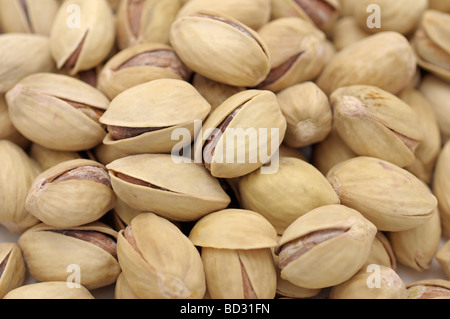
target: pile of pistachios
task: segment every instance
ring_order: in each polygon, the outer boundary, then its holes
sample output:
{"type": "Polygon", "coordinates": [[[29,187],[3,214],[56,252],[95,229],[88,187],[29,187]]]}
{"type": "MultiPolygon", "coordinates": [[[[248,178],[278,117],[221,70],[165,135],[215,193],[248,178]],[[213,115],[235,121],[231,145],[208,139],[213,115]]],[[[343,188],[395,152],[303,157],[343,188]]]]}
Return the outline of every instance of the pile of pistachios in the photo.
{"type": "Polygon", "coordinates": [[[0,242],[0,299],[93,299],[98,288],[111,287],[115,299],[450,299],[450,0],[0,0],[0,235],[15,234],[17,242],[0,242]],[[419,276],[430,268],[437,263],[443,275],[410,283],[398,270],[401,265],[419,276]]]}

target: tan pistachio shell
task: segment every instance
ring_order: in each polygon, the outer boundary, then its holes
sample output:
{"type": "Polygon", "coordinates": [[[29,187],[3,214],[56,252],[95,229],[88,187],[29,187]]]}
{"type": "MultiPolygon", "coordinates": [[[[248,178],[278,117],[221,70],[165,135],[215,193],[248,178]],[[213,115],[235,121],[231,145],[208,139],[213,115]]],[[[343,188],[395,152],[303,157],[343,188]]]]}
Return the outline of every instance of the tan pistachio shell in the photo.
{"type": "MultiPolygon", "coordinates": [[[[363,266],[367,259],[375,236],[377,231],[376,227],[356,210],[340,205],[326,205],[315,209],[300,217],[287,228],[279,241],[277,251],[282,278],[301,287],[315,289],[333,286],[341,283],[349,279],[363,266]],[[283,261],[281,257],[285,249],[295,249],[289,247],[291,242],[318,232],[326,232],[339,230],[339,234],[326,239],[318,244],[312,245],[311,249],[304,252],[281,267],[283,261]]],[[[291,254],[295,255],[295,250],[288,253],[287,258],[291,254]]]]}
{"type": "Polygon", "coordinates": [[[357,155],[376,157],[393,163],[401,167],[413,164],[415,160],[415,151],[422,141],[424,136],[418,115],[411,107],[395,95],[374,86],[360,85],[339,88],[331,95],[330,99],[334,114],[334,124],[340,136],[357,155]]]}
{"type": "Polygon", "coordinates": [[[332,168],[327,175],[327,178],[339,196],[342,204],[357,210],[378,227],[379,231],[403,231],[415,228],[424,224],[432,218],[433,212],[437,205],[437,200],[426,185],[411,173],[389,162],[376,158],[359,156],[341,163],[332,168]]]}
{"type": "Polygon", "coordinates": [[[284,138],[286,130],[286,120],[282,114],[276,96],[273,92],[265,90],[246,90],[230,97],[213,112],[209,116],[203,126],[202,131],[195,141],[194,148],[195,161],[210,164],[209,169],[212,175],[216,177],[231,178],[243,176],[257,169],[266,163],[276,152],[284,138]],[[211,139],[211,135],[215,135],[215,131],[238,107],[241,107],[228,125],[216,144],[215,149],[210,159],[205,159],[203,148],[206,142],[211,139]],[[245,148],[238,148],[239,141],[235,143],[236,135],[242,143],[244,135],[249,135],[245,141],[245,148]],[[265,138],[260,132],[266,133],[265,138]],[[260,133],[262,138],[257,138],[260,133]]]}
{"type": "Polygon", "coordinates": [[[383,299],[387,300],[394,299],[406,299],[406,285],[396,271],[391,268],[381,265],[374,265],[380,267],[374,269],[375,273],[369,268],[364,267],[350,279],[336,286],[332,287],[329,298],[332,299],[383,299]],[[373,286],[369,285],[370,282],[373,286]]]}
{"type": "Polygon", "coordinates": [[[208,214],[196,222],[189,235],[189,239],[197,246],[214,248],[219,249],[239,249],[241,250],[250,249],[271,248],[277,246],[277,234],[273,226],[261,215],[253,211],[242,209],[225,209],[208,214]]]}
{"type": "Polygon", "coordinates": [[[131,154],[121,150],[115,146],[111,145],[107,145],[102,143],[100,144],[94,148],[93,152],[95,157],[97,161],[105,165],[106,165],[114,161],[114,160],[122,158],[131,155],[131,154]]]}
{"type": "Polygon", "coordinates": [[[113,47],[115,38],[114,16],[111,8],[106,0],[91,1],[89,0],[69,0],[62,3],[56,15],[50,34],[50,50],[53,57],[56,62],[58,69],[67,69],[71,75],[94,68],[106,59],[113,47]]]}
{"type": "Polygon", "coordinates": [[[2,49],[0,52],[0,93],[5,93],[21,80],[29,75],[40,72],[52,72],[55,68],[55,63],[50,53],[49,46],[49,38],[41,35],[16,33],[0,34],[0,46],[2,49]]]}
{"type": "Polygon", "coordinates": [[[127,128],[156,128],[156,130],[132,137],[121,139],[114,139],[110,132],[105,137],[102,143],[114,146],[126,153],[134,154],[151,153],[170,153],[176,145],[188,146],[201,128],[194,122],[204,120],[209,113],[211,108],[209,104],[190,83],[181,80],[171,79],[159,79],[132,87],[121,93],[112,100],[107,111],[100,117],[100,122],[106,125],[127,128]],[[189,131],[188,139],[179,141],[177,136],[172,139],[172,134],[178,131],[185,135],[189,131]]]}
{"type": "Polygon", "coordinates": [[[2,242],[0,245],[0,298],[2,298],[8,293],[12,290],[16,288],[21,286],[25,281],[27,273],[25,262],[23,258],[22,252],[19,246],[15,243],[2,242]]]}
{"type": "Polygon", "coordinates": [[[119,3],[116,16],[117,18],[117,41],[118,47],[122,50],[126,48],[137,44],[154,42],[168,44],[170,28],[181,6],[181,0],[145,0],[136,2],[132,0],[124,0],[119,3]]]}
{"type": "Polygon", "coordinates": [[[37,2],[30,0],[0,0],[0,16],[3,32],[8,33],[34,33],[49,36],[53,22],[60,4],[59,4],[58,0],[45,0],[37,2]]]}
{"type": "Polygon", "coordinates": [[[15,143],[24,148],[28,147],[30,143],[15,127],[12,123],[9,114],[8,108],[4,94],[0,94],[0,139],[6,139],[11,141],[15,143]]]}
{"type": "Polygon", "coordinates": [[[163,218],[151,213],[144,213],[137,216],[126,229],[119,232],[118,245],[118,257],[124,275],[132,291],[140,298],[183,299],[198,299],[204,296],[206,289],[205,275],[200,255],[196,248],[189,240],[174,224],[163,218]]]}
{"type": "Polygon", "coordinates": [[[378,231],[373,242],[369,256],[366,262],[367,265],[374,264],[383,266],[391,268],[396,271],[397,267],[397,260],[390,242],[389,239],[384,232],[378,231]]]}
{"type": "Polygon", "coordinates": [[[406,286],[407,290],[407,299],[425,299],[448,298],[450,295],[450,281],[441,279],[428,279],[426,280],[421,280],[413,283],[406,286]]]}
{"type": "Polygon", "coordinates": [[[254,87],[264,80],[270,71],[270,53],[265,43],[255,31],[238,21],[226,15],[206,11],[202,11],[192,15],[180,17],[172,24],[170,35],[170,43],[181,60],[193,71],[218,82],[233,86],[254,87]]]}
{"type": "Polygon", "coordinates": [[[140,299],[133,291],[130,286],[123,273],[123,271],[118,277],[116,283],[115,282],[114,295],[115,299],[132,299],[137,300],[135,299],[140,299]]]}
{"type": "Polygon", "coordinates": [[[66,161],[77,159],[81,159],[82,155],[78,152],[66,151],[59,151],[50,149],[36,143],[31,143],[29,150],[29,154],[31,158],[35,160],[40,166],[42,171],[44,171],[56,165],[66,161]]]}
{"type": "Polygon", "coordinates": [[[338,51],[339,51],[346,47],[363,39],[367,38],[370,34],[361,29],[358,24],[355,18],[352,15],[343,17],[337,20],[335,25],[333,29],[332,37],[333,43],[338,51]]]}
{"type": "Polygon", "coordinates": [[[137,44],[120,51],[107,61],[100,72],[98,80],[98,89],[106,94],[112,100],[120,93],[134,86],[157,79],[165,78],[189,81],[192,72],[186,68],[176,55],[171,47],[168,45],[157,43],[145,43],[143,44],[137,44]]]}
{"type": "Polygon", "coordinates": [[[298,218],[315,208],[326,205],[339,204],[340,202],[339,198],[324,176],[312,165],[302,160],[295,158],[281,157],[278,170],[273,174],[262,174],[259,169],[239,179],[239,191],[243,208],[257,212],[264,216],[275,228],[278,234],[283,234],[284,230],[298,218]]]}
{"type": "Polygon", "coordinates": [[[109,101],[101,92],[89,85],[79,80],[69,76],[50,73],[36,73],[25,78],[6,94],[11,120],[18,130],[31,141],[51,149],[65,151],[80,151],[92,148],[101,143],[106,133],[98,121],[85,114],[83,110],[87,110],[98,115],[108,108],[109,101]]]}
{"type": "MultiPolygon", "coordinates": [[[[19,237],[18,243],[23,252],[26,263],[32,277],[38,281],[66,281],[71,273],[66,271],[69,265],[78,265],[80,270],[80,284],[90,290],[110,285],[115,282],[121,271],[118,260],[112,254],[116,254],[116,246],[117,232],[108,226],[100,222],[96,221],[82,226],[66,228],[56,228],[41,223],[29,229],[19,237]],[[63,234],[69,231],[74,231],[84,234],[87,232],[99,233],[108,238],[108,247],[112,250],[110,252],[90,242],[63,234]]],[[[105,244],[101,239],[97,238],[97,242],[105,244]]]]}
{"type": "Polygon", "coordinates": [[[111,186],[108,173],[106,167],[95,161],[84,159],[75,159],[73,160],[65,161],[46,170],[36,177],[31,186],[26,199],[25,206],[28,212],[49,226],[58,227],[73,227],[93,222],[99,219],[114,207],[116,203],[116,196],[111,186]],[[67,178],[60,181],[57,179],[65,174],[70,174],[67,178]]]}
{"type": "Polygon", "coordinates": [[[27,212],[25,208],[25,200],[29,189],[34,179],[40,172],[40,170],[35,162],[34,163],[21,147],[7,140],[0,140],[0,154],[3,154],[0,158],[0,192],[2,195],[0,199],[0,207],[2,207],[0,214],[0,223],[10,231],[20,233],[39,222],[37,218],[27,212]]]}
{"type": "Polygon", "coordinates": [[[438,262],[444,271],[448,279],[450,279],[450,240],[447,240],[444,245],[442,245],[436,253],[435,257],[438,262]]]}
{"type": "Polygon", "coordinates": [[[44,299],[42,300],[51,299],[96,299],[89,290],[82,286],[78,288],[70,288],[66,281],[48,281],[46,282],[39,282],[25,285],[17,288],[9,292],[3,299],[44,299]]]}
{"type": "Polygon", "coordinates": [[[450,140],[444,146],[439,156],[436,164],[432,188],[438,202],[438,208],[440,213],[441,219],[442,231],[444,236],[450,236],[450,178],[449,180],[450,172],[450,140]]]}
{"type": "Polygon", "coordinates": [[[211,212],[225,208],[230,203],[230,198],[221,187],[219,181],[210,175],[206,169],[187,159],[185,162],[177,163],[175,158],[170,155],[162,154],[140,154],[119,159],[107,165],[111,179],[112,186],[118,197],[128,205],[136,210],[154,212],[171,220],[188,221],[193,221],[211,212]],[[120,173],[145,183],[136,184],[120,178],[120,173]]]}
{"type": "Polygon", "coordinates": [[[326,66],[316,82],[321,89],[328,95],[341,87],[355,85],[372,85],[389,92],[395,94],[399,93],[408,83],[414,75],[416,71],[417,60],[408,40],[402,35],[396,32],[392,32],[388,31],[379,33],[368,37],[346,47],[337,53],[326,66]]]}

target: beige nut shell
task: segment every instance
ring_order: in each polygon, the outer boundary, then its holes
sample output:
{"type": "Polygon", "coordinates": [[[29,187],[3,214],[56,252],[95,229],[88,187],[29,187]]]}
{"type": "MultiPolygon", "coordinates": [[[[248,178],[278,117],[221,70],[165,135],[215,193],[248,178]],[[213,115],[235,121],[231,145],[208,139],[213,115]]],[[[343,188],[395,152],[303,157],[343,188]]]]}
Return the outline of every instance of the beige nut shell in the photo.
{"type": "Polygon", "coordinates": [[[82,286],[78,288],[69,288],[67,281],[48,281],[46,282],[41,282],[30,284],[25,285],[17,288],[9,292],[3,299],[74,299],[96,299],[89,290],[82,286]]]}
{"type": "Polygon", "coordinates": [[[2,298],[8,293],[12,290],[16,288],[21,286],[25,281],[27,273],[25,262],[20,247],[15,243],[2,242],[0,245],[0,265],[7,258],[6,266],[0,273],[0,298],[2,298]]]}

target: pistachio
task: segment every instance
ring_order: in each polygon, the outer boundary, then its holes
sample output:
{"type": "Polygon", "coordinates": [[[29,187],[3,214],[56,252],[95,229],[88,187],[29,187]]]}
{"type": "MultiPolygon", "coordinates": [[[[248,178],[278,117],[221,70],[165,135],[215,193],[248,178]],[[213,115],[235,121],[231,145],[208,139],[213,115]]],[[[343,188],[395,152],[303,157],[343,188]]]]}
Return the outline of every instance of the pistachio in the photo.
{"type": "Polygon", "coordinates": [[[404,231],[412,229],[424,224],[432,218],[433,212],[437,205],[436,198],[425,184],[408,171],[384,160],[368,157],[356,157],[339,164],[332,168],[327,175],[327,178],[339,196],[342,204],[357,210],[374,224],[381,231],[404,231]]]}
{"type": "Polygon", "coordinates": [[[170,39],[171,44],[178,56],[192,70],[212,80],[232,86],[254,87],[265,79],[270,70],[270,53],[265,43],[255,31],[238,21],[228,16],[203,11],[191,15],[178,18],[171,26],[170,39]]]}
{"type": "Polygon", "coordinates": [[[208,292],[213,299],[231,298],[246,299],[271,299],[275,297],[276,291],[276,272],[270,247],[276,247],[276,231],[267,220],[256,212],[240,209],[226,209],[209,214],[196,222],[189,235],[189,239],[197,246],[201,246],[201,254],[205,271],[208,292]]]}
{"type": "Polygon", "coordinates": [[[374,86],[394,94],[399,93],[407,84],[416,72],[417,60],[411,47],[407,39],[399,33],[387,31],[370,36],[346,47],[334,55],[330,62],[326,65],[323,71],[318,78],[316,84],[328,95],[342,87],[354,85],[369,85],[374,86]],[[395,70],[394,74],[391,70],[395,70]]]}
{"type": "Polygon", "coordinates": [[[80,152],[63,151],[52,150],[35,143],[31,143],[29,150],[30,157],[36,161],[39,165],[42,171],[44,171],[56,165],[69,160],[79,159],[83,158],[80,152]]]}
{"type": "Polygon", "coordinates": [[[12,290],[20,286],[25,282],[26,276],[26,269],[24,260],[22,255],[22,251],[16,243],[10,243],[4,242],[0,244],[0,298],[2,298],[8,293],[12,290]]]}
{"type": "Polygon", "coordinates": [[[132,46],[120,51],[115,55],[105,64],[100,73],[98,86],[99,90],[105,93],[110,99],[114,99],[118,94],[134,86],[157,79],[164,78],[178,79],[188,81],[192,73],[179,59],[171,47],[163,44],[149,43],[132,46]]]}
{"type": "Polygon", "coordinates": [[[89,290],[82,286],[76,289],[70,288],[66,281],[50,281],[46,282],[41,282],[29,284],[14,289],[7,294],[3,299],[95,299],[89,290]]]}
{"type": "Polygon", "coordinates": [[[436,164],[433,182],[433,191],[438,201],[438,208],[440,213],[441,219],[442,231],[445,236],[450,236],[450,182],[448,177],[450,176],[450,141],[445,144],[445,145],[441,151],[436,164]]]}
{"type": "Polygon", "coordinates": [[[332,39],[335,46],[338,51],[339,51],[346,47],[363,39],[367,38],[370,34],[361,29],[358,24],[355,18],[351,15],[338,19],[333,29],[332,39]]]}
{"type": "Polygon", "coordinates": [[[378,231],[373,242],[369,256],[366,262],[366,265],[370,265],[373,264],[388,267],[396,271],[397,265],[397,260],[395,255],[391,244],[387,236],[382,232],[378,231]]]}
{"type": "Polygon", "coordinates": [[[325,205],[310,211],[293,222],[284,232],[279,242],[275,252],[279,257],[278,262],[281,272],[281,277],[300,287],[315,289],[333,286],[341,283],[351,278],[365,263],[369,254],[376,232],[376,227],[358,212],[342,205],[325,205]]]}
{"type": "Polygon", "coordinates": [[[407,299],[433,299],[443,297],[450,297],[450,281],[439,279],[433,279],[431,280],[423,280],[410,284],[406,286],[407,290],[407,299]]]}
{"type": "Polygon", "coordinates": [[[25,206],[28,212],[49,226],[60,227],[72,227],[81,225],[96,221],[114,207],[116,202],[116,195],[112,189],[110,179],[106,167],[97,162],[84,159],[76,159],[63,162],[54,166],[37,176],[30,188],[26,199],[25,206]],[[59,200],[64,197],[64,201],[59,200]]]}
{"type": "Polygon", "coordinates": [[[331,103],[334,113],[334,122],[337,130],[341,137],[354,152],[359,155],[376,157],[393,163],[402,168],[415,162],[415,151],[422,141],[423,137],[418,115],[410,106],[397,97],[377,87],[362,85],[339,88],[330,97],[331,103]]]}
{"type": "Polygon", "coordinates": [[[130,225],[119,232],[118,247],[118,255],[121,268],[131,290],[140,298],[185,299],[197,299],[202,298],[206,290],[205,276],[200,255],[196,248],[182,232],[173,224],[167,220],[152,213],[142,213],[133,219],[130,225]]]}
{"type": "Polygon", "coordinates": [[[122,50],[133,45],[153,42],[167,44],[169,43],[169,37],[170,27],[176,16],[181,6],[180,0],[124,0],[119,4],[117,12],[117,42],[120,49],[122,50]]]}
{"type": "Polygon", "coordinates": [[[192,85],[182,80],[168,79],[159,79],[135,86],[123,92],[114,98],[106,111],[100,119],[100,122],[107,126],[108,132],[103,141],[107,145],[111,145],[126,153],[132,154],[151,153],[170,153],[176,145],[184,147],[191,144],[200,127],[194,125],[196,121],[204,120],[210,111],[211,107],[192,85]],[[171,137],[178,129],[184,134],[186,130],[190,133],[190,138],[184,139],[180,142],[171,137]]]}
{"type": "Polygon", "coordinates": [[[117,231],[97,221],[79,227],[61,228],[52,227],[41,223],[29,229],[19,237],[18,243],[23,252],[31,276],[38,281],[64,281],[68,278],[67,267],[73,264],[79,265],[79,274],[80,284],[90,290],[106,286],[115,282],[120,272],[120,268],[116,254],[116,247],[117,231]]]}
{"type": "Polygon", "coordinates": [[[115,38],[114,18],[112,10],[109,4],[106,0],[93,1],[85,0],[69,0],[62,3],[56,15],[50,34],[50,50],[58,68],[68,70],[70,75],[74,75],[81,71],[92,69],[101,63],[108,55],[113,47],[115,38]],[[73,10],[74,5],[79,9],[79,13],[74,22],[73,10]],[[99,47],[98,43],[103,43],[99,47]]]}
{"type": "Polygon", "coordinates": [[[438,262],[444,271],[448,279],[450,279],[450,240],[443,245],[439,249],[436,253],[435,257],[438,262]]]}

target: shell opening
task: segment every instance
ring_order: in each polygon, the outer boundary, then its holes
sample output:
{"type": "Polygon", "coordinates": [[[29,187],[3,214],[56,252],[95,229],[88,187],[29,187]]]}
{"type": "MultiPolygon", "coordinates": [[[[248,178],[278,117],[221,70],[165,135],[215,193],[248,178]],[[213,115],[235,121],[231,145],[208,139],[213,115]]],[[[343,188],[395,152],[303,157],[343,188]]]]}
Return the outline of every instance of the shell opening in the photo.
{"type": "Polygon", "coordinates": [[[110,125],[107,125],[107,129],[110,135],[113,140],[120,140],[132,138],[137,137],[144,134],[153,132],[169,128],[171,126],[163,127],[148,127],[138,128],[126,127],[110,125]]]}
{"type": "Polygon", "coordinates": [[[32,28],[31,20],[29,14],[28,7],[26,1],[27,0],[19,0],[19,3],[23,11],[28,25],[32,33],[34,33],[33,26],[32,28]]]}
{"type": "Polygon", "coordinates": [[[86,32],[83,38],[78,46],[72,54],[67,60],[64,64],[63,68],[71,69],[74,68],[77,63],[79,56],[83,48],[88,32],[86,32]]]}
{"type": "Polygon", "coordinates": [[[90,166],[82,166],[69,170],[54,178],[50,183],[56,183],[65,181],[70,180],[88,180],[103,184],[109,187],[111,187],[110,179],[107,171],[103,168],[96,166],[90,166]]]}
{"type": "Polygon", "coordinates": [[[135,178],[125,174],[117,172],[113,172],[114,175],[118,178],[128,183],[134,184],[140,186],[148,187],[154,189],[173,193],[177,193],[168,189],[164,188],[158,186],[142,180],[137,178],[135,178]]]}
{"type": "Polygon", "coordinates": [[[298,59],[304,54],[304,51],[301,52],[291,57],[280,65],[272,69],[264,81],[260,84],[257,86],[260,88],[267,86],[268,86],[274,83],[284,76],[293,66],[298,59]]]}
{"type": "Polygon", "coordinates": [[[258,299],[256,292],[255,292],[247,272],[238,252],[238,256],[240,265],[242,278],[243,280],[243,284],[244,298],[247,299],[258,299]]]}
{"type": "Polygon", "coordinates": [[[139,35],[141,23],[143,8],[146,2],[146,0],[130,0],[128,3],[127,11],[129,27],[132,34],[136,39],[139,35]]]}
{"type": "Polygon", "coordinates": [[[65,99],[61,98],[59,98],[63,101],[69,104],[97,123],[103,127],[105,126],[99,122],[100,118],[103,114],[104,112],[105,111],[98,108],[85,104],[65,99]]]}
{"type": "Polygon", "coordinates": [[[321,29],[325,27],[333,18],[337,14],[337,10],[331,5],[325,1],[315,0],[295,0],[298,6],[300,6],[316,25],[321,29]]]}
{"type": "Polygon", "coordinates": [[[11,254],[11,251],[10,251],[1,262],[0,265],[0,280],[2,276],[8,262],[9,258],[11,254]]]}

